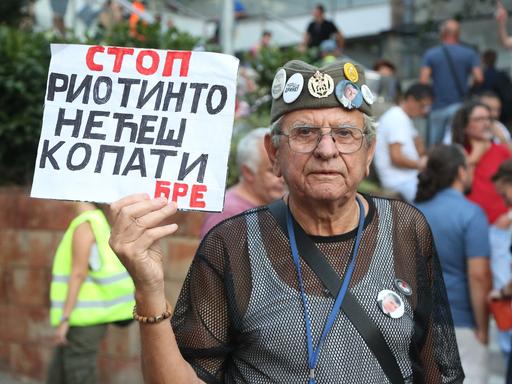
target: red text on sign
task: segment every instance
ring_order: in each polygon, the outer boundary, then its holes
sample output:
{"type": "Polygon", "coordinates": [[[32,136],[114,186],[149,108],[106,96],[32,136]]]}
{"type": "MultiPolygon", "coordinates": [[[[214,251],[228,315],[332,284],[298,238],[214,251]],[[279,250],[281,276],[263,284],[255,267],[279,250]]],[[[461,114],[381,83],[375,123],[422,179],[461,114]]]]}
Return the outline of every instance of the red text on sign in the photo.
{"type": "Polygon", "coordinates": [[[165,58],[161,59],[161,51],[147,49],[141,50],[134,56],[135,50],[132,48],[114,47],[110,47],[105,51],[105,47],[101,46],[92,46],[88,48],[86,55],[86,64],[90,71],[103,71],[106,65],[106,70],[111,70],[115,73],[122,72],[126,62],[129,60],[135,60],[135,67],[138,73],[142,75],[152,75],[156,73],[161,66],[161,62],[164,62],[160,73],[164,77],[169,77],[173,75],[173,67],[176,60],[180,62],[179,73],[179,77],[186,77],[188,74],[191,52],[189,51],[166,51],[165,58]]]}
{"type": "Polygon", "coordinates": [[[175,202],[179,200],[188,199],[188,206],[191,208],[205,208],[206,204],[204,200],[204,195],[207,191],[207,186],[202,184],[193,184],[190,189],[189,184],[176,182],[172,183],[169,181],[157,180],[155,184],[155,192],[154,196],[155,198],[163,196],[175,202]]]}

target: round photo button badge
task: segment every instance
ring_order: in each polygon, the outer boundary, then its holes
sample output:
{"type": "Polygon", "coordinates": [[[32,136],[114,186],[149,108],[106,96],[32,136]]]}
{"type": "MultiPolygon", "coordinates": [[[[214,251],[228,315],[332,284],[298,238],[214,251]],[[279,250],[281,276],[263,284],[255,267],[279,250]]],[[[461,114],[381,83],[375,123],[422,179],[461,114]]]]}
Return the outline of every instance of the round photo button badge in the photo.
{"type": "Polygon", "coordinates": [[[383,290],[378,293],[377,299],[377,303],[382,312],[386,315],[392,318],[396,319],[402,317],[404,313],[404,304],[402,300],[399,295],[394,292],[390,290],[383,290]]]}
{"type": "Polygon", "coordinates": [[[347,80],[342,80],[336,85],[335,92],[336,97],[341,104],[348,109],[359,108],[362,104],[362,95],[358,85],[347,80]]]}

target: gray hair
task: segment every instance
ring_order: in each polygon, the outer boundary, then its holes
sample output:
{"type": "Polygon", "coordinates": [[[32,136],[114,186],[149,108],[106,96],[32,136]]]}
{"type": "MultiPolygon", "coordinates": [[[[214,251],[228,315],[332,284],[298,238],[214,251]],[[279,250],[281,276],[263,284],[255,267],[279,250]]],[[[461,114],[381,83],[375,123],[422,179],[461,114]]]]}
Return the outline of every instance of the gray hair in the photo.
{"type": "MultiPolygon", "coordinates": [[[[363,130],[366,140],[368,146],[374,139],[376,135],[376,129],[377,125],[374,119],[365,113],[363,113],[363,130]]],[[[277,119],[271,126],[271,136],[274,147],[279,147],[280,141],[280,135],[282,132],[282,121],[285,115],[284,115],[277,119]]]]}
{"type": "Polygon", "coordinates": [[[260,149],[265,135],[270,133],[270,129],[266,127],[260,127],[252,130],[243,137],[239,142],[237,146],[236,163],[239,170],[241,170],[243,164],[253,171],[256,172],[261,160],[261,151],[260,149]]]}

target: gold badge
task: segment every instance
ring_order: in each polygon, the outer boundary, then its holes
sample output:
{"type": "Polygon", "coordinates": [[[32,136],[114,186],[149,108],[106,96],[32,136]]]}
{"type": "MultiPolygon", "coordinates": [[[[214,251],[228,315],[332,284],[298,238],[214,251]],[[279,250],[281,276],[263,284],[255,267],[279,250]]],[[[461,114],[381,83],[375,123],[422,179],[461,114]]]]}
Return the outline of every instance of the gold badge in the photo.
{"type": "Polygon", "coordinates": [[[355,83],[359,80],[359,77],[358,72],[355,66],[351,63],[345,63],[343,69],[345,77],[352,82],[355,83]]]}
{"type": "Polygon", "coordinates": [[[317,98],[323,98],[327,97],[333,93],[334,87],[334,82],[331,76],[327,74],[320,73],[319,71],[315,71],[317,72],[309,79],[308,83],[308,87],[309,93],[313,96],[317,98]]]}

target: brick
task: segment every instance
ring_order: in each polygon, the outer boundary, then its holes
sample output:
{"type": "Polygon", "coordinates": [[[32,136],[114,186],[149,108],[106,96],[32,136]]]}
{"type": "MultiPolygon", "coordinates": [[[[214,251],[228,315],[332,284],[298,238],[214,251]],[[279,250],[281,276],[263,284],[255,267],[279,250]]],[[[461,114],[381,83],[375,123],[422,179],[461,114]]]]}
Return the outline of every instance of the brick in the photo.
{"type": "Polygon", "coordinates": [[[183,284],[183,280],[177,280],[173,281],[166,281],[165,284],[165,294],[167,299],[171,305],[173,307],[174,307],[176,303],[178,298],[183,284]]]}
{"type": "Polygon", "coordinates": [[[7,270],[0,263],[0,304],[6,303],[7,301],[7,270]]]}
{"type": "Polygon", "coordinates": [[[166,249],[164,261],[164,275],[166,280],[183,280],[187,273],[197,248],[198,244],[198,239],[191,239],[175,237],[167,240],[166,243],[166,249]]]}
{"type": "Polygon", "coordinates": [[[47,308],[30,307],[13,305],[0,305],[0,316],[2,319],[0,330],[0,340],[5,341],[23,343],[27,342],[34,343],[40,342],[49,343],[53,335],[53,330],[49,323],[49,316],[47,308]]]}
{"type": "Polygon", "coordinates": [[[61,201],[42,199],[33,199],[26,195],[19,199],[19,206],[18,228],[35,229],[60,230],[65,230],[69,224],[71,220],[75,217],[77,212],[76,208],[77,206],[75,202],[61,201]]]}
{"type": "Polygon", "coordinates": [[[0,229],[15,228],[19,227],[19,217],[18,211],[20,196],[26,193],[26,190],[18,187],[2,187],[0,190],[0,207],[3,207],[0,211],[0,229]]]}
{"type": "MultiPolygon", "coordinates": [[[[10,344],[2,340],[0,340],[0,369],[1,371],[5,371],[8,369],[9,365],[9,358],[10,344]]],[[[2,324],[0,321],[0,325],[2,324]]]]}
{"type": "Polygon", "coordinates": [[[202,225],[204,214],[203,212],[191,211],[179,211],[173,216],[171,221],[177,223],[179,227],[177,234],[181,236],[199,237],[201,225],[202,225]]]}
{"type": "Polygon", "coordinates": [[[7,288],[8,302],[23,306],[23,305],[32,306],[49,307],[49,296],[50,274],[46,269],[40,268],[18,267],[13,267],[7,275],[8,279],[7,288]]]}
{"type": "Polygon", "coordinates": [[[100,381],[101,383],[118,384],[138,384],[143,383],[140,361],[139,357],[126,359],[120,358],[115,358],[100,356],[98,362],[100,381]]]}
{"type": "Polygon", "coordinates": [[[51,357],[51,350],[45,347],[34,344],[24,343],[26,344],[12,343],[10,346],[10,365],[12,370],[17,373],[34,379],[43,380],[46,374],[48,365],[51,357]]]}
{"type": "Polygon", "coordinates": [[[0,265],[5,265],[9,264],[12,260],[17,258],[18,254],[17,231],[10,229],[0,229],[0,265]]]}
{"type": "Polygon", "coordinates": [[[42,267],[50,271],[55,252],[64,232],[57,231],[35,230],[17,230],[12,237],[16,250],[11,252],[9,259],[10,265],[19,266],[42,267]]]}
{"type": "Polygon", "coordinates": [[[119,327],[111,324],[108,329],[107,335],[103,341],[101,347],[101,353],[103,356],[116,357],[131,358],[138,357],[140,353],[140,336],[138,324],[134,321],[128,327],[119,327]]]}

